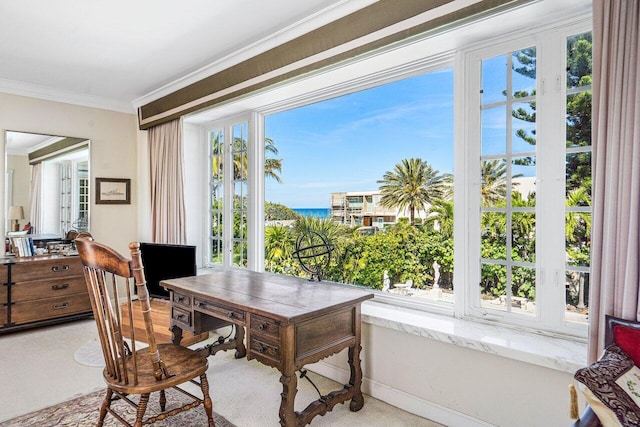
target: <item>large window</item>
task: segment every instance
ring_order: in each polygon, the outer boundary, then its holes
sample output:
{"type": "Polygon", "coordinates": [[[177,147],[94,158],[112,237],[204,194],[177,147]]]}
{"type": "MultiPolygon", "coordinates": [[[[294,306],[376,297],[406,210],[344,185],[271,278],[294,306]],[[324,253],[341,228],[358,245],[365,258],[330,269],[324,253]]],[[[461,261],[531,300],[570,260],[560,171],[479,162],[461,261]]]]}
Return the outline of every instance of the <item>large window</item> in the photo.
{"type": "Polygon", "coordinates": [[[209,182],[210,210],[210,258],[212,263],[228,266],[247,267],[247,222],[248,136],[248,122],[221,124],[221,126],[208,131],[210,176],[209,182]]]}
{"type": "Polygon", "coordinates": [[[591,185],[591,85],[591,40],[589,32],[576,35],[558,32],[546,33],[481,48],[466,55],[464,96],[467,101],[465,121],[476,131],[468,133],[466,159],[473,167],[467,179],[469,212],[478,211],[477,217],[471,216],[469,227],[471,248],[466,264],[471,270],[465,313],[485,319],[530,326],[563,333],[584,334],[588,310],[588,294],[591,185]]]}
{"type": "Polygon", "coordinates": [[[591,157],[591,77],[592,71],[591,50],[592,46],[590,33],[568,36],[566,56],[567,60],[566,121],[566,224],[565,228],[566,248],[566,321],[585,323],[588,312],[591,226],[591,185],[592,180],[591,157]]]}
{"type": "Polygon", "coordinates": [[[481,272],[480,289],[482,307],[531,315],[535,315],[536,277],[535,265],[536,253],[536,227],[535,220],[536,192],[535,188],[536,170],[536,117],[535,113],[536,97],[536,48],[531,47],[482,60],[481,128],[480,133],[480,185],[478,189],[481,202],[481,244],[480,267],[481,272]]]}
{"type": "Polygon", "coordinates": [[[447,67],[297,108],[268,115],[265,119],[265,134],[275,150],[265,153],[267,159],[278,166],[279,170],[267,169],[265,180],[265,199],[267,207],[265,234],[265,267],[268,271],[310,277],[306,263],[314,263],[313,268],[320,268],[324,280],[353,284],[384,291],[382,295],[429,302],[440,301],[451,305],[453,301],[453,237],[452,220],[453,132],[453,68],[447,67]],[[305,240],[310,232],[321,236],[328,242],[305,240]],[[331,259],[322,259],[327,247],[331,250],[331,259]]]}
{"type": "Polygon", "coordinates": [[[591,207],[591,44],[588,19],[484,41],[476,46],[407,65],[398,64],[375,75],[365,74],[309,94],[276,102],[253,114],[259,119],[218,123],[209,129],[211,176],[211,262],[308,277],[313,274],[303,265],[308,254],[315,258],[311,269],[321,271],[322,280],[364,286],[377,291],[380,300],[555,333],[585,336],[588,308],[591,207]]]}

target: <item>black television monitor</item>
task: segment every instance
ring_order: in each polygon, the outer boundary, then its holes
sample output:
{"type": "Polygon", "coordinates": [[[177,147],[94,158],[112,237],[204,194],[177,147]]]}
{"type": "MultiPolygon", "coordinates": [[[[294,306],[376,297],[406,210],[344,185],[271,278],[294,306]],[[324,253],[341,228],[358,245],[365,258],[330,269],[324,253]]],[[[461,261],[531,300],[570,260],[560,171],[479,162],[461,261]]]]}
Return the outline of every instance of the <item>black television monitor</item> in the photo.
{"type": "Polygon", "coordinates": [[[141,256],[149,293],[151,297],[165,299],[169,299],[169,291],[160,285],[161,280],[190,276],[194,276],[197,274],[196,251],[196,246],[152,243],[142,243],[141,241],[140,246],[141,256]]]}

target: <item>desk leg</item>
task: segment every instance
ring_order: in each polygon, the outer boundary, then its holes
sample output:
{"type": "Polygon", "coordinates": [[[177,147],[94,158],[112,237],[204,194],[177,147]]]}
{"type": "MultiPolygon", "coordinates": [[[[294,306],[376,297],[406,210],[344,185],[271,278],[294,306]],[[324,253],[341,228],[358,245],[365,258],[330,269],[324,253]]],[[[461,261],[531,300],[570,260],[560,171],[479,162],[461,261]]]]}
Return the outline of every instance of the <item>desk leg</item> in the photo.
{"type": "Polygon", "coordinates": [[[362,378],[362,373],[360,356],[361,346],[358,339],[358,341],[354,346],[349,348],[348,353],[348,361],[350,369],[350,379],[349,384],[353,389],[353,396],[350,403],[350,410],[355,412],[360,410],[364,404],[364,398],[361,390],[362,378]]]}
{"type": "Polygon", "coordinates": [[[244,342],[244,336],[245,330],[243,326],[237,325],[236,328],[235,341],[236,339],[236,351],[234,355],[236,359],[244,358],[246,355],[246,348],[244,342]]]}
{"type": "MultiPolygon", "coordinates": [[[[296,394],[297,394],[297,378],[294,371],[289,375],[281,374],[280,381],[283,386],[283,390],[281,394],[281,403],[279,411],[280,423],[281,427],[293,427],[299,425],[294,406],[296,394]]],[[[300,424],[305,425],[306,423],[300,424]]]]}
{"type": "Polygon", "coordinates": [[[172,325],[169,329],[170,329],[172,336],[171,341],[173,344],[180,345],[182,338],[183,331],[180,327],[176,325],[172,325]]]}

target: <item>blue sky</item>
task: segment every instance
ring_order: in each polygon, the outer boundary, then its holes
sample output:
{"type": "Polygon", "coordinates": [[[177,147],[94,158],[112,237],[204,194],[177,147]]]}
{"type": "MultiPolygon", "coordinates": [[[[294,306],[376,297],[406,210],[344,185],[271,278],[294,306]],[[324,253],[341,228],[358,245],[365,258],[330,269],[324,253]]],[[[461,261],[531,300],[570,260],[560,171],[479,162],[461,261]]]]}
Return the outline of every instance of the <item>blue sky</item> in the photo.
{"type": "Polygon", "coordinates": [[[370,191],[379,189],[376,181],[405,158],[420,157],[441,172],[453,173],[453,71],[449,69],[411,78],[356,93],[271,115],[266,118],[266,136],[272,139],[279,151],[277,158],[283,158],[282,185],[269,178],[266,183],[266,200],[283,204],[292,208],[329,208],[331,192],[348,191],[370,191]]]}

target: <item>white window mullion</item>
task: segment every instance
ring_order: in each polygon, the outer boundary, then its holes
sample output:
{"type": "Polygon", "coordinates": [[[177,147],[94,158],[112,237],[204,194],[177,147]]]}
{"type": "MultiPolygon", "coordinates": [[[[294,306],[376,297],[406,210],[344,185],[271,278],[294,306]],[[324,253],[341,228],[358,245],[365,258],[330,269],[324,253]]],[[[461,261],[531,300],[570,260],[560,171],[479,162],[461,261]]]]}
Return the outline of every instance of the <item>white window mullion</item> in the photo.
{"type": "Polygon", "coordinates": [[[265,176],[264,172],[265,146],[264,141],[265,137],[264,132],[264,118],[260,113],[252,112],[249,120],[248,151],[248,209],[247,240],[248,248],[247,259],[248,263],[247,267],[251,270],[258,271],[264,271],[264,239],[265,227],[263,203],[264,203],[264,186],[265,176]]]}
{"type": "Polygon", "coordinates": [[[550,330],[559,330],[564,314],[564,238],[565,174],[564,99],[564,85],[562,79],[562,61],[563,41],[556,32],[548,32],[545,38],[539,42],[538,57],[538,70],[540,77],[537,90],[538,94],[536,111],[538,123],[537,142],[538,161],[537,200],[537,225],[538,239],[536,243],[538,277],[537,282],[537,297],[540,305],[544,308],[540,314],[541,327],[550,330]]]}
{"type": "Polygon", "coordinates": [[[458,317],[472,315],[472,311],[477,310],[480,294],[478,285],[480,281],[478,252],[480,247],[480,200],[478,196],[480,192],[480,135],[476,130],[480,128],[480,57],[473,55],[458,54],[454,100],[456,105],[454,121],[455,138],[454,153],[454,210],[454,288],[456,292],[455,312],[458,317]]]}
{"type": "Polygon", "coordinates": [[[223,202],[223,251],[224,249],[223,264],[224,267],[231,267],[233,264],[233,245],[232,241],[233,231],[233,187],[234,183],[233,176],[233,152],[232,148],[233,142],[233,126],[227,123],[224,127],[224,143],[223,166],[223,174],[224,178],[223,191],[224,195],[223,202]]]}

